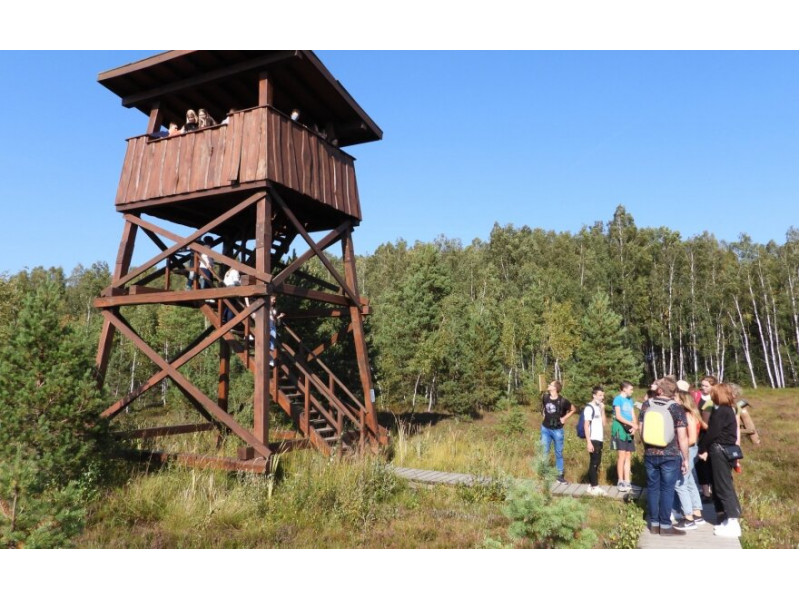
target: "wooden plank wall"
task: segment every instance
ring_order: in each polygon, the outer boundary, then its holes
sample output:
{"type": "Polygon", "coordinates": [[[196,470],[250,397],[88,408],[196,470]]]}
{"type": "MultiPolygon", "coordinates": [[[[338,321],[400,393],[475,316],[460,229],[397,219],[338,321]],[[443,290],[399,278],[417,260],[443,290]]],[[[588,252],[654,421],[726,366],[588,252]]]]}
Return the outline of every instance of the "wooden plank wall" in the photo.
{"type": "Polygon", "coordinates": [[[142,201],[221,188],[237,182],[246,183],[268,180],[277,182],[360,220],[361,216],[353,158],[323,141],[320,137],[266,106],[232,114],[228,123],[186,134],[154,140],[145,135],[129,139],[115,204],[119,207],[142,201]]]}

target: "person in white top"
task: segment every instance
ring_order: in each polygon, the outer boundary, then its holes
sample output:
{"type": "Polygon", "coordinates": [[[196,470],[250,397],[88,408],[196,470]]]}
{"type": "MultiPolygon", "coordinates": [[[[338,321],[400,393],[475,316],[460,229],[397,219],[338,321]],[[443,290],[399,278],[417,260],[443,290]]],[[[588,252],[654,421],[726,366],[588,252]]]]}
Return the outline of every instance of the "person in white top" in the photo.
{"type": "Polygon", "coordinates": [[[592,390],[592,400],[584,407],[584,423],[585,437],[590,459],[589,470],[590,487],[587,493],[594,496],[606,494],[598,484],[598,474],[601,461],[604,436],[604,428],[606,424],[606,419],[604,407],[604,389],[600,386],[595,386],[592,390]]]}
{"type": "MultiPolygon", "coordinates": [[[[212,288],[212,273],[214,266],[214,260],[204,251],[200,256],[199,264],[201,276],[200,281],[200,289],[212,288]]],[[[209,236],[204,237],[202,242],[204,246],[210,246],[214,239],[209,236]]]]}

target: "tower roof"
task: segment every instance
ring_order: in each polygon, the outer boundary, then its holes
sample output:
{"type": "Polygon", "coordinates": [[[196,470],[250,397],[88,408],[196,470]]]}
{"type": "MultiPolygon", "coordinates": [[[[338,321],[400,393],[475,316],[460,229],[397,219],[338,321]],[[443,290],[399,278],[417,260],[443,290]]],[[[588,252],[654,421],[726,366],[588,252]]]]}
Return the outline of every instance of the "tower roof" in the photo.
{"type": "Polygon", "coordinates": [[[154,102],[160,102],[165,122],[184,123],[187,108],[205,108],[219,121],[231,109],[240,110],[258,105],[258,82],[260,73],[266,71],[274,87],[273,107],[287,113],[296,108],[300,110],[307,122],[313,122],[323,128],[329,122],[335,126],[339,147],[382,139],[382,131],[334,77],[313,52],[304,50],[196,50],[192,51],[169,51],[101,73],[97,81],[121,98],[123,106],[137,108],[148,116],[154,102]]]}

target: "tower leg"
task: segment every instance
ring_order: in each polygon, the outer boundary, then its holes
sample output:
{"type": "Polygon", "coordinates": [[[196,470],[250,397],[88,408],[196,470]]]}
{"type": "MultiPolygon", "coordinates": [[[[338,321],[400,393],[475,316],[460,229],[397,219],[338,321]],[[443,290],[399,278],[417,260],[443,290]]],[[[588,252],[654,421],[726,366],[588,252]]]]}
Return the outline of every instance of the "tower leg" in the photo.
{"type": "MultiPolygon", "coordinates": [[[[270,325],[270,302],[266,302],[264,306],[255,313],[254,335],[255,339],[255,362],[253,406],[254,412],[253,422],[254,428],[253,435],[266,446],[269,436],[270,368],[270,339],[269,335],[270,325]]],[[[271,199],[268,195],[257,203],[256,208],[255,248],[256,258],[256,271],[267,275],[271,274],[272,214],[271,199]]]]}
{"type": "MultiPolygon", "coordinates": [[[[112,286],[129,272],[130,265],[138,226],[126,220],[124,224],[123,232],[117,257],[112,282],[112,286]]],[[[104,321],[101,332],[96,359],[96,376],[99,387],[103,385],[106,373],[115,330],[114,326],[106,314],[107,308],[104,312],[104,321]]]]}
{"type": "MultiPolygon", "coordinates": [[[[363,326],[363,319],[360,304],[352,303],[350,307],[350,314],[353,327],[354,342],[361,383],[363,390],[367,425],[376,435],[379,431],[377,417],[373,400],[373,387],[363,326]]],[[[351,228],[342,235],[343,258],[345,270],[345,278],[348,285],[357,295],[359,294],[354,251],[351,228]]]]}

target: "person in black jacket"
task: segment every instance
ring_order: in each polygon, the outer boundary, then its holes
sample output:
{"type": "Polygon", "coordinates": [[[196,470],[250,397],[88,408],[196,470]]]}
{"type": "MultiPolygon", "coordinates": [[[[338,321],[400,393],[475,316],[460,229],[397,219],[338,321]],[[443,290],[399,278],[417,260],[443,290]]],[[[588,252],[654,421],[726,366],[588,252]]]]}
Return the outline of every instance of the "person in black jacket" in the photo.
{"type": "Polygon", "coordinates": [[[725,517],[721,524],[715,526],[713,534],[724,537],[738,537],[742,534],[739,520],[741,509],[734,486],[731,465],[723,452],[723,446],[737,444],[738,423],[734,407],[734,395],[730,385],[722,383],[713,386],[711,390],[711,398],[714,405],[705,434],[698,443],[698,458],[709,462],[711,469],[713,501],[718,513],[723,512],[725,517]]]}

